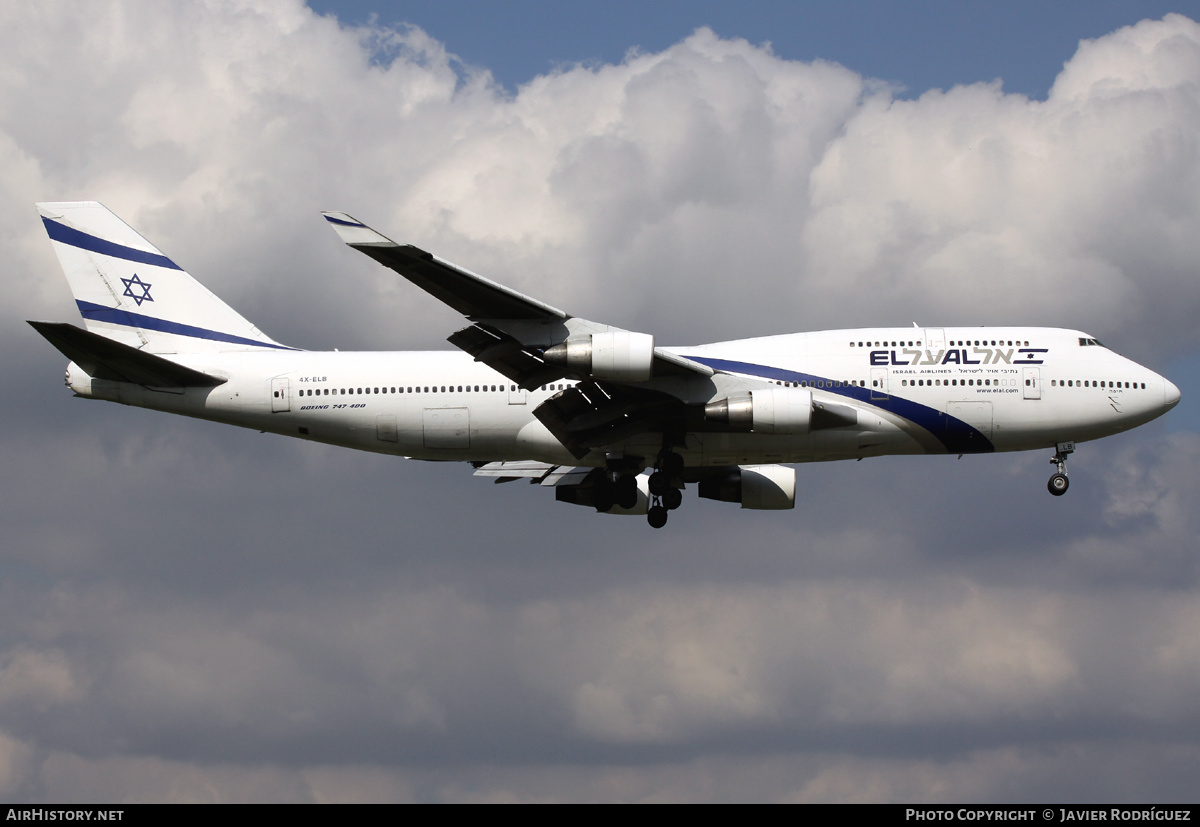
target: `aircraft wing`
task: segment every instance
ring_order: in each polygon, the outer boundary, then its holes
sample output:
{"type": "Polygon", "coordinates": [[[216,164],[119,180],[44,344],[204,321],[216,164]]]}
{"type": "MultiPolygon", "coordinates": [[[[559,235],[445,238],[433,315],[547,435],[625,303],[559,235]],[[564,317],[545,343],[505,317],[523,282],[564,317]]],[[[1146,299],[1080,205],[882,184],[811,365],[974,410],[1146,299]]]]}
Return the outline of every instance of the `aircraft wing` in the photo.
{"type": "Polygon", "coordinates": [[[344,213],[329,211],[321,213],[344,242],[398,273],[471,320],[486,319],[561,320],[569,318],[566,313],[441,259],[412,245],[400,245],[344,213]]]}
{"type": "MultiPolygon", "coordinates": [[[[563,378],[574,378],[578,383],[543,402],[533,414],[580,460],[594,449],[647,431],[680,432],[687,412],[681,398],[653,384],[655,379],[706,379],[719,371],[654,345],[652,337],[579,318],[443,260],[414,246],[398,244],[344,212],[323,212],[325,219],[346,244],[388,267],[474,322],[448,337],[449,342],[529,391],[563,378]]],[[[530,471],[507,468],[479,471],[503,481],[528,476],[530,471]]]]}
{"type": "MultiPolygon", "coordinates": [[[[581,319],[455,265],[414,246],[398,244],[345,213],[328,211],[321,213],[345,243],[401,275],[476,323],[450,336],[448,341],[529,390],[562,377],[593,378],[595,372],[545,358],[546,351],[566,342],[597,334],[611,336],[619,347],[634,336],[643,344],[652,338],[581,319]]],[[[652,347],[647,353],[649,363],[643,380],[618,375],[617,381],[643,381],[653,376],[712,376],[715,370],[666,350],[652,347]]]]}

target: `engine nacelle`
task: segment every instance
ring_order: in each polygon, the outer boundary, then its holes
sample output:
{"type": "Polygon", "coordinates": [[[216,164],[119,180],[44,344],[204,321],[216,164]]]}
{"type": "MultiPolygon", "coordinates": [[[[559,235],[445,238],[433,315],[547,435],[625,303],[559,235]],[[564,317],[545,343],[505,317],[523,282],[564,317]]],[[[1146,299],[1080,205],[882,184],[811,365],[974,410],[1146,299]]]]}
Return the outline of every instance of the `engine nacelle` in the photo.
{"type": "MultiPolygon", "coordinates": [[[[556,501],[592,507],[597,505],[594,496],[594,490],[597,480],[590,480],[585,483],[577,485],[568,485],[556,487],[555,491],[556,501]]],[[[647,474],[640,474],[635,478],[637,483],[637,500],[633,507],[627,509],[615,504],[601,513],[613,515],[645,515],[650,507],[651,498],[649,490],[647,474]]]]}
{"type": "Polygon", "coordinates": [[[813,395],[808,389],[778,387],[766,389],[758,389],[707,404],[705,408],[705,418],[710,421],[726,424],[733,430],[766,434],[806,434],[812,429],[813,395]]]}
{"type": "Polygon", "coordinates": [[[651,377],[654,354],[654,340],[652,335],[625,331],[611,331],[593,334],[585,338],[572,339],[549,348],[544,352],[543,357],[546,362],[563,366],[578,372],[616,381],[646,381],[651,377]]]}
{"type": "Polygon", "coordinates": [[[699,481],[698,492],[700,497],[728,502],[739,502],[744,509],[769,510],[783,510],[795,508],[795,470],[786,466],[774,465],[756,465],[752,466],[736,466],[699,481]]]}

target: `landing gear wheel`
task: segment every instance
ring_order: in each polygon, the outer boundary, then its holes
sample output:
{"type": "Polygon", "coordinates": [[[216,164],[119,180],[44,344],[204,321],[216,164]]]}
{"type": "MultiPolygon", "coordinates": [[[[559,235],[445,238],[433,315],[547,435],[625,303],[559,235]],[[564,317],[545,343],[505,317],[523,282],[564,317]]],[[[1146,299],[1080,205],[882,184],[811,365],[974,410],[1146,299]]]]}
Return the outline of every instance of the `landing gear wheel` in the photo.
{"type": "Polygon", "coordinates": [[[647,513],[647,519],[650,526],[656,529],[662,528],[667,523],[668,515],[668,509],[660,505],[657,505],[650,508],[647,513]]]}
{"type": "Polygon", "coordinates": [[[1061,496],[1067,492],[1069,485],[1069,479],[1065,474],[1059,473],[1055,473],[1050,478],[1048,482],[1047,487],[1050,493],[1055,496],[1061,496]]]}
{"type": "Polygon", "coordinates": [[[670,488],[670,480],[668,475],[661,471],[657,471],[650,475],[648,482],[648,489],[653,496],[663,496],[670,488]]]}
{"type": "Polygon", "coordinates": [[[618,479],[615,486],[615,500],[616,504],[625,509],[632,509],[637,505],[638,495],[638,488],[636,477],[630,474],[623,474],[618,479]]]}
{"type": "Polygon", "coordinates": [[[1050,461],[1058,471],[1052,475],[1047,483],[1047,487],[1050,493],[1055,496],[1062,496],[1068,490],[1069,481],[1066,475],[1066,463],[1068,456],[1075,451],[1075,442],[1068,441],[1056,443],[1056,454],[1050,461]]]}
{"type": "Polygon", "coordinates": [[[605,478],[594,483],[592,491],[592,498],[594,506],[598,512],[608,512],[616,503],[616,494],[615,487],[612,482],[605,478]]]}
{"type": "Polygon", "coordinates": [[[661,496],[663,506],[668,510],[675,510],[682,504],[683,496],[682,492],[676,488],[668,488],[661,496]]]}

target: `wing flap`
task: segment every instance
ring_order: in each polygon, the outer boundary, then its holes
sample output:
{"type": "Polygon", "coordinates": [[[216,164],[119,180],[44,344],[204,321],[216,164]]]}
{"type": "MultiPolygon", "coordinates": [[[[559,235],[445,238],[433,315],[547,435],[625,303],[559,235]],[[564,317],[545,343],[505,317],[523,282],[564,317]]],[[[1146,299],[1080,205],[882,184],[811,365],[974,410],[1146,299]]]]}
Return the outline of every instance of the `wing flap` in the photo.
{"type": "Polygon", "coordinates": [[[684,429],[685,407],[683,402],[670,394],[629,385],[589,382],[581,383],[549,398],[534,410],[534,415],[576,458],[581,459],[595,448],[652,431],[680,431],[684,429]]]}
{"type": "Polygon", "coordinates": [[[549,487],[579,484],[595,469],[590,467],[570,466],[563,466],[540,462],[524,461],[500,461],[483,464],[475,470],[474,475],[486,478],[492,478],[498,483],[524,479],[529,479],[531,483],[549,487]]]}
{"type": "Polygon", "coordinates": [[[492,327],[478,324],[463,329],[448,337],[449,342],[518,384],[527,391],[569,375],[562,368],[548,364],[538,357],[534,351],[525,347],[515,338],[492,327]]]}

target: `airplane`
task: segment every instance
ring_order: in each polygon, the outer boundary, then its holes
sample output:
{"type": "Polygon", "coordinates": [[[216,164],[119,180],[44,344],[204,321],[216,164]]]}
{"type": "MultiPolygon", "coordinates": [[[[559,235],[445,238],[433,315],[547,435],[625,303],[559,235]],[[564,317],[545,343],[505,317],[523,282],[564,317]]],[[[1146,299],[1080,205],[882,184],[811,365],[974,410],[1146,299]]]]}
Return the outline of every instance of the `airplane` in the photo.
{"type": "Polygon", "coordinates": [[[1116,353],[1082,331],[1031,327],[900,327],[794,333],[687,347],[660,347],[652,335],[585,320],[484,278],[414,246],[397,244],[344,212],[322,213],[343,242],[396,272],[463,315],[468,324],[448,337],[457,352],[314,352],[283,345],[264,334],[98,202],[54,202],[37,206],[87,329],[63,322],[28,322],[67,358],[66,385],[79,397],[111,401],[340,446],[422,460],[470,462],[476,475],[499,483],[523,479],[555,490],[556,499],[616,515],[645,515],[651,527],[662,528],[690,485],[700,497],[766,511],[795,507],[796,464],[906,454],[967,454],[1052,449],[1055,469],[1046,486],[1057,497],[1068,491],[1067,459],[1079,442],[1112,435],[1151,421],[1177,405],[1181,393],[1171,381],[1116,353]]]}

